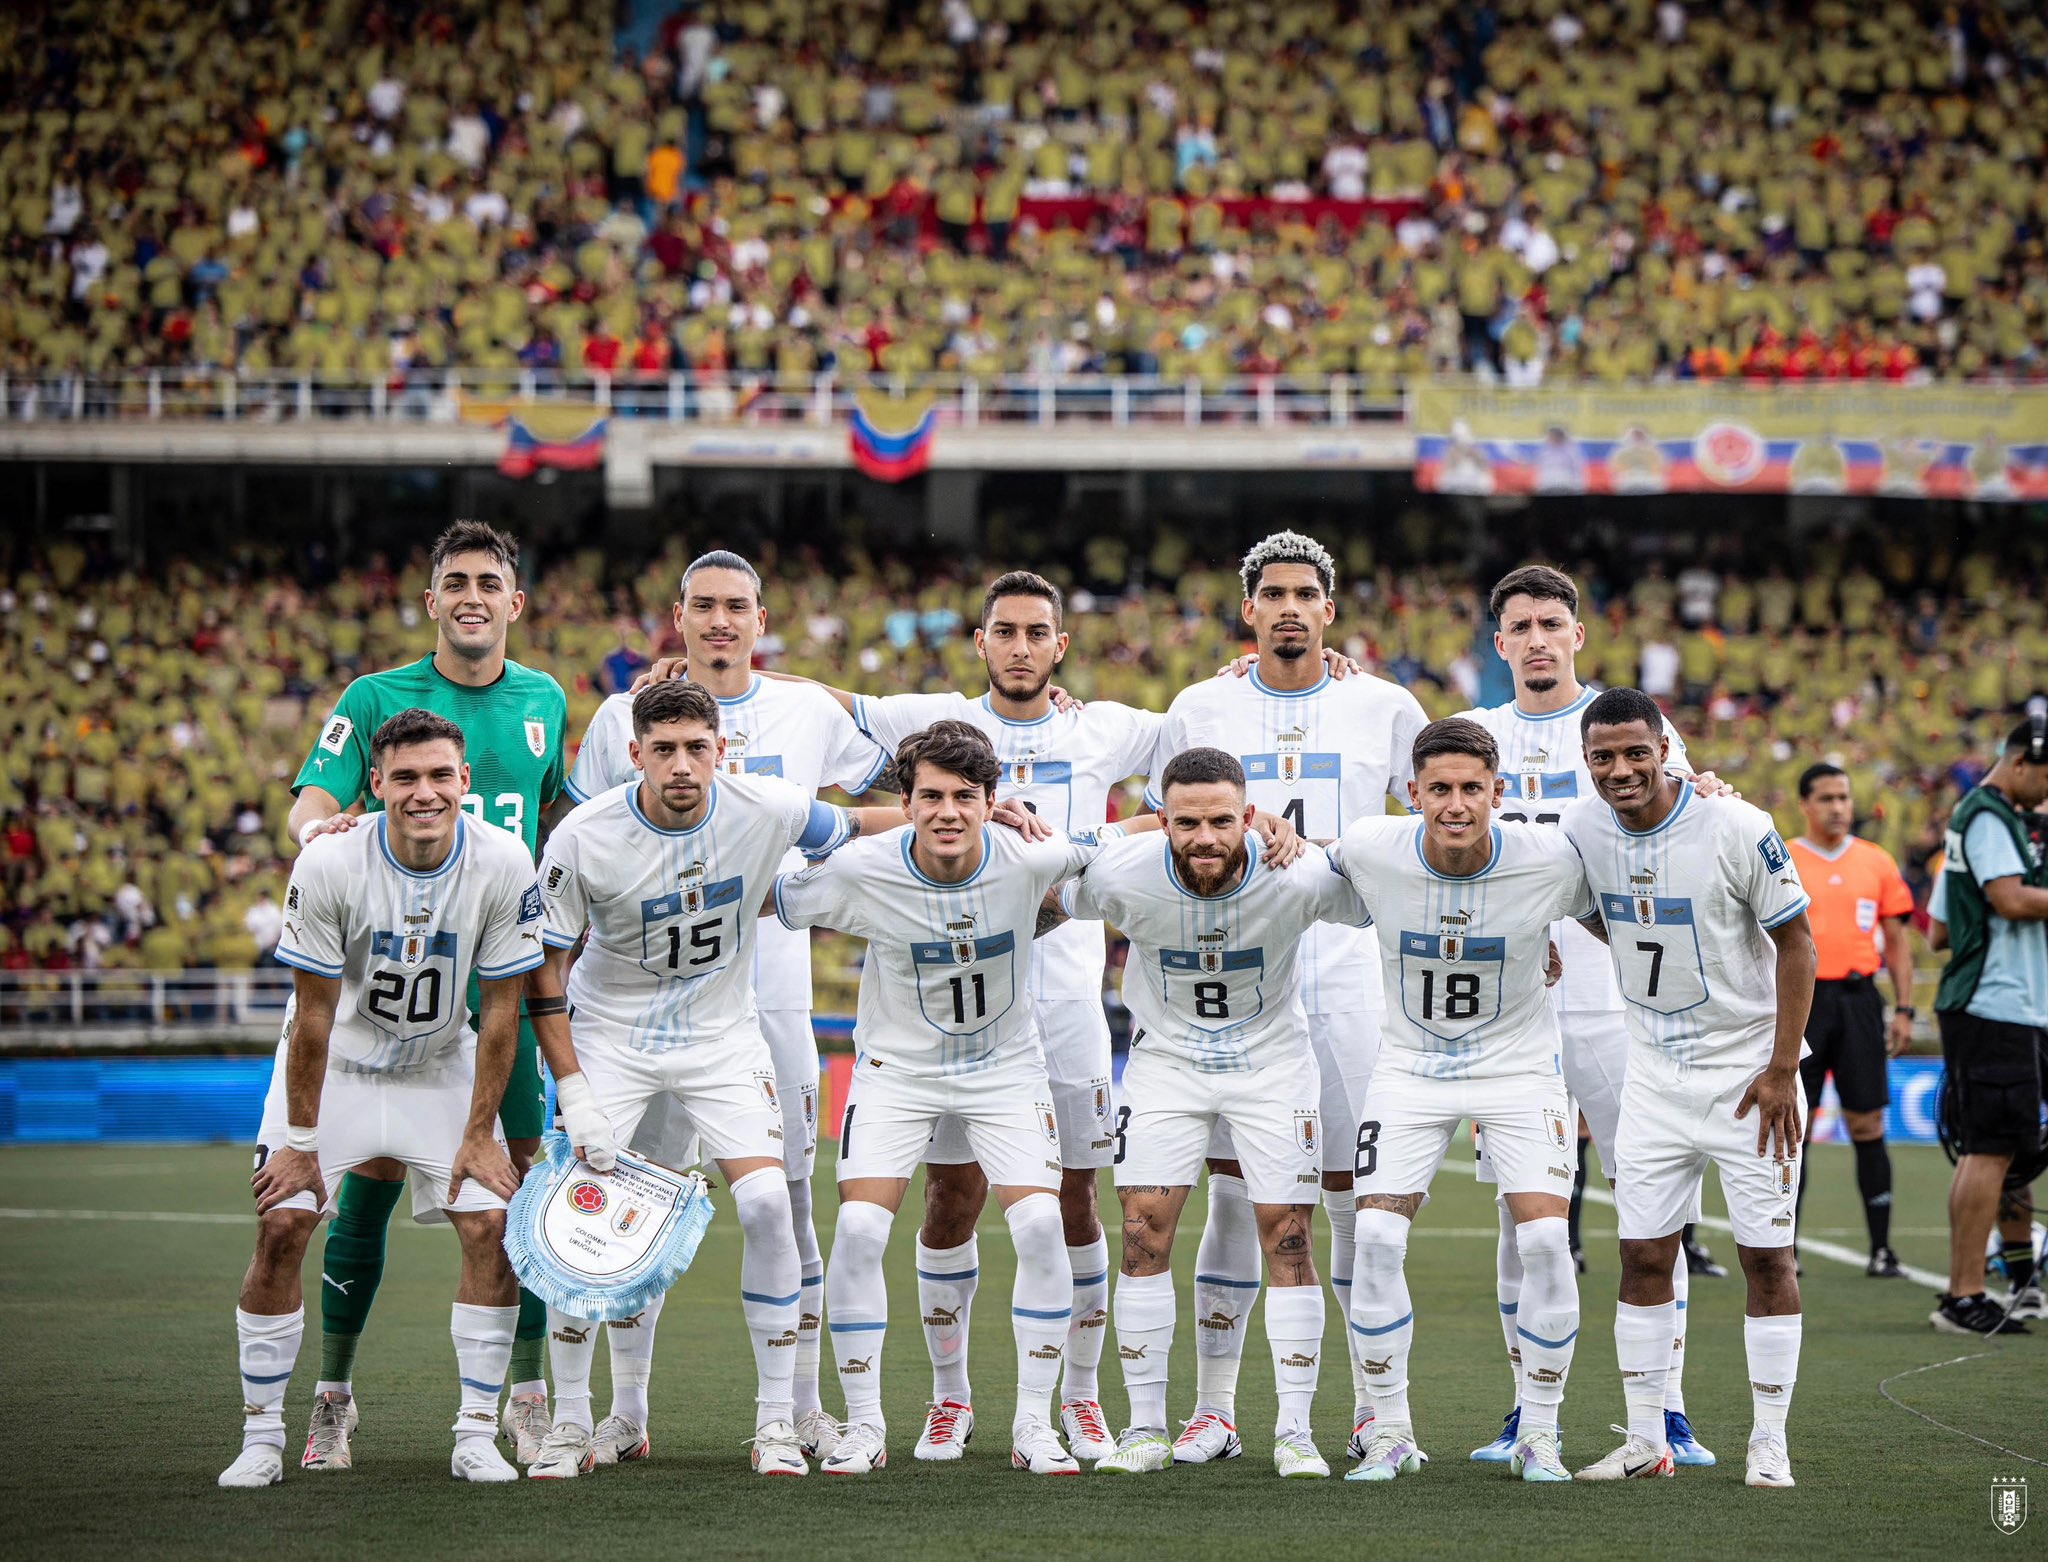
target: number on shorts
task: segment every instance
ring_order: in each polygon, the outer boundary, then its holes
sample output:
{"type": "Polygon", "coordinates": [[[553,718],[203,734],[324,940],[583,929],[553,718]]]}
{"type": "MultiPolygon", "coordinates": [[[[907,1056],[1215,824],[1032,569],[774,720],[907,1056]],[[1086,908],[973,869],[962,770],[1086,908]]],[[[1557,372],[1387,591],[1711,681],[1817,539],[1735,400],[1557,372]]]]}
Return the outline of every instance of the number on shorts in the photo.
{"type": "Polygon", "coordinates": [[[1219,981],[1195,983],[1193,989],[1197,1016],[1212,1019],[1227,1019],[1230,1015],[1228,1000],[1229,988],[1227,983],[1219,981]]]}
{"type": "Polygon", "coordinates": [[[1364,1178],[1372,1175],[1377,1165],[1377,1142],[1381,1129],[1381,1122],[1374,1120],[1361,1123],[1357,1139],[1354,1172],[1355,1178],[1364,1178]]]}
{"type": "Polygon", "coordinates": [[[1115,1132],[1115,1148],[1114,1164],[1119,1165],[1123,1164],[1127,1153],[1127,1128],[1131,1113],[1130,1106],[1119,1106],[1115,1132]]]}

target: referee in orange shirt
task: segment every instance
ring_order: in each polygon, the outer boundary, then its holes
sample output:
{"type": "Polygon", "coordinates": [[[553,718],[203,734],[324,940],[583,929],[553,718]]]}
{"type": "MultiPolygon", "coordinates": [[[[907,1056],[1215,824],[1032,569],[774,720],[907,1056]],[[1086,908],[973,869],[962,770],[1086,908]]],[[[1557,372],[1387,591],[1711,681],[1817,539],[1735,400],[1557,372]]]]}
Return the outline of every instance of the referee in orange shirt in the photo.
{"type": "MultiPolygon", "coordinates": [[[[1812,1054],[1800,1066],[1810,1118],[1827,1075],[1834,1073],[1843,1118],[1854,1148],[1858,1188],[1863,1202],[1871,1250],[1866,1275],[1895,1278],[1902,1272],[1889,1243],[1892,1173],[1884,1138],[1885,1110],[1889,1104],[1887,1059],[1904,1053],[1912,1032],[1913,961],[1906,928],[1914,900],[1892,856],[1881,847],[1850,834],[1854,814],[1849,776],[1840,767],[1822,762],[1807,769],[1799,780],[1799,799],[1807,831],[1789,846],[1811,904],[1808,915],[1818,952],[1817,978],[1806,1038],[1812,1054]],[[1875,982],[1881,953],[1892,980],[1895,1003],[1888,1026],[1875,982]]],[[[1802,1205],[1810,1157],[1802,1156],[1800,1196],[1802,1205]]]]}

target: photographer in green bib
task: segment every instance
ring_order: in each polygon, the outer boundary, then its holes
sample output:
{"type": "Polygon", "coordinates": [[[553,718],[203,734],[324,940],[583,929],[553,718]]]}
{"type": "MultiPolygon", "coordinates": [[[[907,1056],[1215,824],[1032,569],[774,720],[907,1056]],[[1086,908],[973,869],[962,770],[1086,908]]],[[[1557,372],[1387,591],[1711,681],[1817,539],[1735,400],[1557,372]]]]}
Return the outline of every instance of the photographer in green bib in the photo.
{"type": "MultiPolygon", "coordinates": [[[[301,846],[318,834],[348,829],[378,802],[367,795],[371,736],[389,715],[414,706],[446,717],[465,732],[473,786],[461,806],[479,822],[514,833],[535,856],[551,805],[564,796],[566,699],[554,677],[506,659],[507,632],[526,604],[517,582],[518,546],[512,538],[479,521],[457,521],[440,535],[432,550],[424,607],[438,627],[435,650],[418,661],[352,680],[324,724],[296,780],[288,827],[301,846]]],[[[350,1468],[349,1438],[358,1421],[352,1386],[354,1359],[382,1274],[389,1219],[403,1189],[404,1167],[390,1160],[371,1162],[344,1176],[322,1260],[322,1368],[302,1467],[312,1471],[350,1468]]],[[[525,1463],[550,1425],[542,1369],[546,1306],[523,1290],[502,1427],[525,1463]]],[[[500,1121],[515,1168],[522,1176],[537,1150],[544,1125],[545,1098],[531,1023],[522,1018],[517,1056],[500,1108],[500,1121]]],[[[477,984],[472,980],[467,999],[472,1017],[477,1013],[477,984]]]]}

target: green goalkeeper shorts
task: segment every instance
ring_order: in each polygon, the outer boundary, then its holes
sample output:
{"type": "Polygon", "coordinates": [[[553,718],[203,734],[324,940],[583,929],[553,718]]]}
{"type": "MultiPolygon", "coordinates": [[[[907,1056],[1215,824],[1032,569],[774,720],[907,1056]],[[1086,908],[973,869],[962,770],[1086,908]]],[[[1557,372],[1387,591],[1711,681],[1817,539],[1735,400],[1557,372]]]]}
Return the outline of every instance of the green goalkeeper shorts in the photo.
{"type": "MultiPolygon", "coordinates": [[[[541,1076],[536,1033],[522,1011],[515,1056],[499,1109],[500,1123],[507,1140],[539,1139],[545,1131],[545,1092],[541,1076]]],[[[480,1027],[480,985],[473,974],[467,996],[472,1028],[480,1027]]]]}

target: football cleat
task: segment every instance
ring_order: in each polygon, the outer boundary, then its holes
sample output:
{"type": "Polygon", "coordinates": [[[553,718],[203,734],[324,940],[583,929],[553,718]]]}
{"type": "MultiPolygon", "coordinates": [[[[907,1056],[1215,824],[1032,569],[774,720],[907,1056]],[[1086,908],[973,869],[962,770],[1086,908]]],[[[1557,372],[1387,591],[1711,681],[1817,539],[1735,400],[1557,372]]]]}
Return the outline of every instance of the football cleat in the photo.
{"type": "Polygon", "coordinates": [[[486,1435],[464,1436],[456,1442],[451,1458],[451,1475],[458,1479],[480,1483],[512,1482],[518,1480],[518,1469],[499,1453],[494,1440],[486,1435]]]}
{"type": "Polygon", "coordinates": [[[1178,1464],[1200,1464],[1238,1457],[1243,1447],[1233,1424],[1214,1411],[1198,1411],[1197,1415],[1186,1423],[1173,1445],[1174,1462],[1178,1464]]]}
{"type": "Polygon", "coordinates": [[[2007,1318],[2016,1321],[2048,1321],[2048,1299],[2039,1283],[2031,1283],[2014,1291],[2009,1298],[2005,1309],[2007,1318]]]}
{"type": "Polygon", "coordinates": [[[624,1416],[611,1415],[598,1424],[593,1435],[593,1447],[596,1465],[615,1465],[647,1459],[651,1452],[651,1441],[644,1425],[624,1416]]]}
{"type": "Polygon", "coordinates": [[[1555,1427],[1531,1428],[1519,1437],[1509,1461],[1510,1472],[1525,1482],[1534,1483],[1568,1482],[1573,1478],[1562,1464],[1559,1437],[1555,1427]]]}
{"type": "Polygon", "coordinates": [[[1013,1429],[1013,1467],[1037,1475],[1061,1476],[1079,1474],[1079,1464],[1061,1443],[1049,1422],[1034,1419],[1022,1422],[1013,1429]]]}
{"type": "Polygon", "coordinates": [[[527,1467],[530,1479],[568,1479],[591,1473],[597,1465],[593,1434],[584,1428],[565,1422],[554,1425],[543,1439],[533,1462],[527,1467]]]}
{"type": "Polygon", "coordinates": [[[975,1418],[971,1406],[959,1401],[948,1399],[931,1404],[913,1452],[916,1459],[923,1461],[953,1461],[963,1457],[965,1447],[971,1438],[975,1418]]]}
{"type": "Polygon", "coordinates": [[[1709,1278],[1722,1278],[1727,1276],[1727,1268],[1714,1259],[1709,1249],[1695,1238],[1683,1242],[1683,1251],[1689,1274],[1709,1278]]]}
{"type": "Polygon", "coordinates": [[[1617,1425],[1611,1429],[1624,1435],[1625,1442],[1610,1454],[1576,1472],[1575,1479],[1582,1481],[1605,1481],[1670,1477],[1676,1472],[1670,1452],[1658,1449],[1647,1440],[1632,1433],[1625,1427],[1617,1425]]]}
{"type": "Polygon", "coordinates": [[[501,1413],[501,1433],[512,1444],[515,1461],[523,1466],[530,1466],[538,1456],[541,1447],[551,1428],[551,1419],[545,1392],[509,1397],[501,1413]]]}
{"type": "Polygon", "coordinates": [[[1348,1481],[1391,1481],[1404,1474],[1412,1475],[1419,1472],[1425,1459],[1408,1428],[1382,1428],[1373,1435],[1359,1464],[1344,1477],[1348,1481]]]}
{"type": "Polygon", "coordinates": [[[282,1450],[266,1444],[245,1447],[231,1465],[218,1476],[217,1485],[223,1488],[258,1488],[281,1482],[283,1465],[282,1450]]]}
{"type": "Polygon", "coordinates": [[[1684,1411],[1666,1409],[1664,1413],[1666,1439],[1675,1466],[1710,1467],[1717,1464],[1717,1456],[1699,1442],[1684,1411]]]}
{"type": "Polygon", "coordinates": [[[1171,1467],[1174,1462],[1174,1452],[1162,1429],[1130,1428],[1122,1434],[1114,1451],[1103,1458],[1096,1465],[1097,1473],[1118,1473],[1131,1474],[1150,1473],[1171,1467]]]}
{"type": "Polygon", "coordinates": [[[1362,1458],[1371,1437],[1376,1415],[1371,1406],[1354,1410],[1354,1426],[1346,1450],[1347,1456],[1355,1460],[1362,1458]]]}
{"type": "Polygon", "coordinates": [[[1779,1432],[1761,1429],[1752,1433],[1747,1450],[1745,1484],[1751,1487],[1770,1488],[1792,1488],[1795,1484],[1789,1464],[1789,1453],[1784,1436],[1779,1432]]]}
{"type": "Polygon", "coordinates": [[[766,1476],[803,1476],[809,1473],[793,1426],[789,1421],[777,1420],[760,1425],[751,1443],[751,1462],[756,1473],[766,1476]]]}
{"type": "Polygon", "coordinates": [[[1092,1399],[1065,1401],[1061,1407],[1061,1425],[1073,1457],[1091,1462],[1100,1460],[1115,1451],[1117,1443],[1109,1434],[1100,1403],[1092,1399]]]}
{"type": "Polygon", "coordinates": [[[2023,1324],[1981,1292],[1967,1297],[1939,1296],[1937,1308],[1930,1314],[1930,1322],[1937,1331],[1958,1335],[1979,1336],[1998,1335],[2002,1336],[2025,1335],[2029,1333],[2023,1324]]]}
{"type": "Polygon", "coordinates": [[[1888,1246],[1880,1246],[1871,1253],[1865,1272],[1868,1278],[1900,1278],[1903,1273],[1898,1257],[1888,1246]]]}
{"type": "Polygon", "coordinates": [[[1471,1452],[1470,1459],[1475,1462],[1496,1463],[1505,1463],[1510,1461],[1517,1445],[1519,1430],[1519,1404],[1505,1416],[1501,1433],[1491,1442],[1471,1452]]]}
{"type": "Polygon", "coordinates": [[[350,1403],[330,1391],[316,1396],[307,1439],[301,1462],[302,1468],[309,1471],[348,1470],[352,1465],[347,1411],[350,1403]]]}
{"type": "Polygon", "coordinates": [[[842,1432],[840,1424],[820,1408],[815,1408],[804,1413],[796,1423],[798,1442],[807,1456],[820,1459],[827,1458],[837,1448],[842,1432]]]}
{"type": "Polygon", "coordinates": [[[822,1473],[829,1475],[862,1475],[884,1468],[887,1461],[884,1427],[871,1423],[849,1424],[843,1428],[837,1448],[821,1465],[822,1473]]]}
{"type": "Polygon", "coordinates": [[[1317,1450],[1309,1433],[1305,1430],[1279,1436],[1275,1441],[1274,1458],[1276,1473],[1283,1478],[1303,1479],[1310,1478],[1321,1479],[1330,1477],[1330,1467],[1317,1450]]]}

